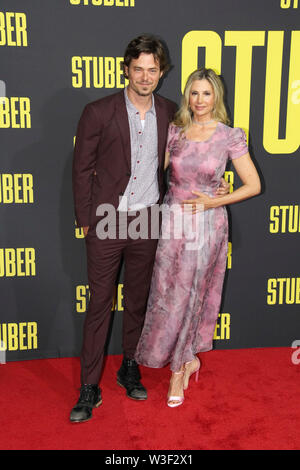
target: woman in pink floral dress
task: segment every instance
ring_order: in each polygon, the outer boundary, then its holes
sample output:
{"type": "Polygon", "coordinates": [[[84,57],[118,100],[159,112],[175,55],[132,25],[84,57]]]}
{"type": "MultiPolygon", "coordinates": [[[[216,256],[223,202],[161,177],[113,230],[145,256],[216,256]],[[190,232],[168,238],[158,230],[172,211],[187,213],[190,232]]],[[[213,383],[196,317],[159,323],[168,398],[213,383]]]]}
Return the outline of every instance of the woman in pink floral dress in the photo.
{"type": "Polygon", "coordinates": [[[199,371],[200,363],[197,353],[210,350],[220,306],[227,257],[228,235],[228,225],[225,205],[237,202],[260,193],[260,179],[249,155],[244,130],[227,126],[229,122],[223,100],[223,86],[219,77],[210,69],[200,69],[191,74],[186,84],[181,107],[169,129],[165,166],[170,165],[170,175],[169,188],[164,200],[161,235],[158,245],[144,326],[135,357],[138,363],[155,368],[162,367],[169,363],[172,373],[168,395],[168,406],[174,407],[182,404],[190,375],[199,371]],[[226,196],[218,196],[217,191],[229,157],[244,185],[226,196]]]}

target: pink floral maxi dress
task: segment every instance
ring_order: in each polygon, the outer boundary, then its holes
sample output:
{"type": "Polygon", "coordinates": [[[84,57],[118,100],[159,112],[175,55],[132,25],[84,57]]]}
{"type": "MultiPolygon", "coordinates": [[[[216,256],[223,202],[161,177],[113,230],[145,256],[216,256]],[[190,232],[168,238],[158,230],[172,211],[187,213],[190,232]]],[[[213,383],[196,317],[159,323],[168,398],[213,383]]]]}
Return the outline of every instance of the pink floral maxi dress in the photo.
{"type": "Polygon", "coordinates": [[[198,191],[214,196],[225,170],[228,158],[235,159],[248,152],[245,133],[241,128],[231,128],[219,122],[211,138],[201,142],[188,140],[178,127],[170,124],[166,149],[170,152],[170,172],[169,189],[165,196],[162,209],[162,227],[156,255],[144,326],[137,348],[135,358],[137,362],[146,366],[156,368],[162,367],[169,363],[172,371],[178,371],[184,363],[192,360],[195,354],[212,349],[212,344],[216,322],[218,317],[227,258],[228,236],[227,210],[224,206],[199,212],[194,216],[181,209],[180,201],[196,197],[191,191],[198,191]]]}

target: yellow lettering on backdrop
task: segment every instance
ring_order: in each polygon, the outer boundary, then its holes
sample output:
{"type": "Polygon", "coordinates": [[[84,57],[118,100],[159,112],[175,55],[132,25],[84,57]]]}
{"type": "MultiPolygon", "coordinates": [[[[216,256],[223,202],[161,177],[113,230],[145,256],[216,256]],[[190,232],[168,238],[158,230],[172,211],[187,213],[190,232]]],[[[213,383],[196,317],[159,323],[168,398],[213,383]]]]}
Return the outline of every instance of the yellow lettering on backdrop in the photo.
{"type": "Polygon", "coordinates": [[[232,242],[228,242],[228,246],[227,261],[227,268],[230,269],[232,268],[232,242]]]}
{"type": "Polygon", "coordinates": [[[225,31],[225,46],[236,46],[236,65],[235,86],[234,109],[234,127],[240,127],[244,129],[248,138],[249,130],[250,104],[251,92],[252,59],[253,46],[264,46],[265,42],[265,31],[225,31]]]}
{"type": "Polygon", "coordinates": [[[276,302],[276,279],[268,279],[268,284],[267,291],[268,289],[267,301],[268,305],[274,305],[276,302]]]}
{"type": "Polygon", "coordinates": [[[284,139],[278,139],[279,129],[282,67],[283,51],[284,31],[270,31],[268,34],[268,45],[267,56],[265,98],[264,123],[263,145],[267,152],[273,154],[286,154],[293,153],[299,148],[299,131],[296,123],[300,123],[300,109],[298,100],[295,97],[295,87],[299,86],[298,82],[300,75],[300,60],[299,56],[300,42],[300,31],[292,31],[291,39],[290,62],[289,69],[288,90],[286,124],[286,134],[284,139]]]}
{"type": "Polygon", "coordinates": [[[114,58],[109,57],[105,57],[105,78],[106,88],[114,88],[115,86],[115,62],[114,58]]]}
{"type": "Polygon", "coordinates": [[[296,278],[278,278],[268,279],[268,283],[267,290],[268,294],[267,297],[267,301],[268,305],[275,305],[277,302],[280,306],[284,303],[289,304],[300,304],[300,278],[298,277],[296,278]]]}
{"type": "Polygon", "coordinates": [[[37,335],[38,331],[36,322],[22,322],[18,324],[16,323],[0,324],[0,351],[4,351],[9,350],[9,351],[37,349],[38,345],[38,340],[37,335]]]}
{"type": "Polygon", "coordinates": [[[18,349],[18,325],[13,323],[9,323],[8,326],[7,331],[8,329],[8,348],[10,351],[14,351],[18,349]]]}
{"type": "Polygon", "coordinates": [[[0,248],[0,277],[11,277],[36,276],[36,265],[35,248],[4,248],[6,249],[0,248]]]}
{"type": "Polygon", "coordinates": [[[31,128],[31,120],[30,99],[26,97],[4,97],[0,103],[0,128],[31,128]]]}
{"type": "Polygon", "coordinates": [[[26,203],[33,203],[34,199],[33,190],[33,175],[29,174],[0,174],[0,203],[19,203],[17,204],[26,203]]]}
{"type": "Polygon", "coordinates": [[[214,340],[229,340],[230,338],[230,331],[231,321],[230,314],[228,313],[223,313],[218,315],[218,321],[216,324],[214,334],[214,340]]]}
{"type": "Polygon", "coordinates": [[[224,175],[224,179],[229,183],[230,187],[229,192],[230,190],[230,194],[233,190],[234,180],[234,172],[232,171],[225,171],[224,175]]]}
{"type": "Polygon", "coordinates": [[[290,211],[288,226],[288,231],[291,233],[297,233],[295,232],[299,231],[299,206],[297,205],[295,206],[290,206],[289,212],[290,211]]]}
{"type": "Polygon", "coordinates": [[[76,306],[76,312],[79,313],[85,313],[87,309],[87,305],[89,298],[90,293],[89,291],[89,287],[87,284],[86,286],[82,285],[78,285],[76,288],[76,301],[77,299],[76,306]]]}
{"type": "MultiPolygon", "coordinates": [[[[90,294],[89,285],[77,285],[76,288],[76,313],[84,313],[87,311],[89,299],[90,299],[90,294]]],[[[112,311],[118,310],[119,311],[124,311],[123,300],[124,297],[123,292],[123,284],[118,284],[113,296],[112,301],[112,311]]]]}
{"type": "Polygon", "coordinates": [[[278,233],[279,229],[279,206],[272,206],[270,209],[270,233],[278,233]]]}
{"type": "Polygon", "coordinates": [[[122,67],[123,57],[89,57],[85,56],[81,57],[75,55],[72,59],[72,86],[75,88],[81,88],[83,87],[88,88],[92,87],[97,88],[123,88],[127,85],[128,80],[124,78],[122,67]],[[125,81],[122,84],[122,77],[125,81]]]}
{"type": "Polygon", "coordinates": [[[78,5],[82,4],[85,6],[91,5],[96,6],[108,6],[125,7],[129,7],[127,6],[134,7],[135,5],[135,0],[70,0],[70,4],[73,5],[78,5]]]}
{"type": "Polygon", "coordinates": [[[287,233],[285,232],[293,233],[300,232],[300,205],[282,205],[280,206],[271,206],[270,211],[270,233],[287,233]]]}
{"type": "MultiPolygon", "coordinates": [[[[294,153],[300,145],[298,129],[296,123],[300,122],[300,57],[299,53],[300,47],[300,31],[291,31],[290,57],[287,100],[286,134],[284,139],[279,139],[279,125],[281,98],[282,64],[284,31],[268,31],[265,94],[263,144],[266,151],[272,154],[285,154],[294,153]]],[[[249,128],[251,96],[252,57],[253,47],[265,45],[265,31],[225,31],[224,46],[236,46],[236,68],[234,106],[234,126],[242,127],[248,136],[249,128]]],[[[211,68],[220,74],[221,69],[222,42],[219,35],[212,31],[190,31],[184,37],[182,43],[182,92],[189,74],[198,68],[198,47],[205,47],[205,67],[211,68]]]]}
{"type": "Polygon", "coordinates": [[[299,4],[298,0],[281,0],[281,4],[280,5],[282,9],[286,9],[291,8],[297,9],[299,4]]]}
{"type": "Polygon", "coordinates": [[[281,228],[282,233],[285,233],[286,231],[286,214],[289,207],[290,206],[280,206],[280,208],[282,212],[282,230],[281,228]]]}
{"type": "Polygon", "coordinates": [[[5,12],[7,13],[0,12],[0,46],[13,46],[11,47],[20,46],[27,47],[28,43],[27,34],[27,30],[26,15],[23,13],[5,12]]]}
{"type": "Polygon", "coordinates": [[[222,41],[220,37],[215,31],[189,31],[184,37],[182,43],[182,93],[183,93],[186,82],[189,75],[198,68],[198,47],[205,47],[205,68],[212,68],[217,74],[221,74],[222,41]]]}
{"type": "Polygon", "coordinates": [[[77,222],[75,219],[75,237],[79,239],[81,239],[85,238],[82,227],[77,227],[77,222]]]}

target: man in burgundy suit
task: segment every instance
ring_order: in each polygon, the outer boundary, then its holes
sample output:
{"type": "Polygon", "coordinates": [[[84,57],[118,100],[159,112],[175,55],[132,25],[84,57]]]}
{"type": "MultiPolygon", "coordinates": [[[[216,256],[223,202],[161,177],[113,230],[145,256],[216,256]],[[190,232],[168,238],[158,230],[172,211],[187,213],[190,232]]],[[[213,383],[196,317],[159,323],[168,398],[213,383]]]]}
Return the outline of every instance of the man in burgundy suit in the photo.
{"type": "Polygon", "coordinates": [[[111,239],[99,239],[97,225],[102,217],[96,215],[97,208],[103,204],[111,204],[116,210],[116,226],[123,224],[122,214],[127,216],[126,228],[143,211],[151,225],[150,207],[162,202],[165,191],[164,174],[164,160],[168,126],[176,111],[176,104],[153,93],[160,79],[169,67],[167,58],[162,43],[155,37],[144,35],[131,41],[126,50],[124,58],[124,74],[129,80],[128,87],[122,91],[88,104],[85,108],[80,119],[76,136],[73,169],[73,187],[76,219],[78,226],[83,227],[87,250],[88,277],[91,296],[84,326],[83,344],[81,356],[81,388],[79,400],[73,409],[70,418],[72,422],[82,422],[92,418],[92,409],[102,404],[101,391],[98,385],[102,368],[105,344],[109,325],[115,284],[121,260],[125,260],[124,283],[123,346],[124,358],[117,375],[117,383],[125,388],[127,396],[136,400],[145,400],[148,394],[140,381],[140,374],[134,355],[143,325],[157,243],[157,239],[147,238],[118,237],[111,239]]]}

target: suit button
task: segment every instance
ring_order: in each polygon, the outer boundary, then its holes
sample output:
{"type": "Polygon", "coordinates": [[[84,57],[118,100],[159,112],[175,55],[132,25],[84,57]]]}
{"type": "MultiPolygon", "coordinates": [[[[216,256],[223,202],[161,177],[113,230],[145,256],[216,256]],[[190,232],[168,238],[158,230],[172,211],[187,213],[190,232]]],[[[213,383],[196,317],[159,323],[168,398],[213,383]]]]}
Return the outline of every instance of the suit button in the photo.
{"type": "Polygon", "coordinates": [[[131,174],[132,173],[127,172],[126,175],[127,176],[129,176],[130,178],[131,174]]]}
{"type": "Polygon", "coordinates": [[[120,192],[120,195],[123,196],[124,194],[124,192],[120,192]]]}

